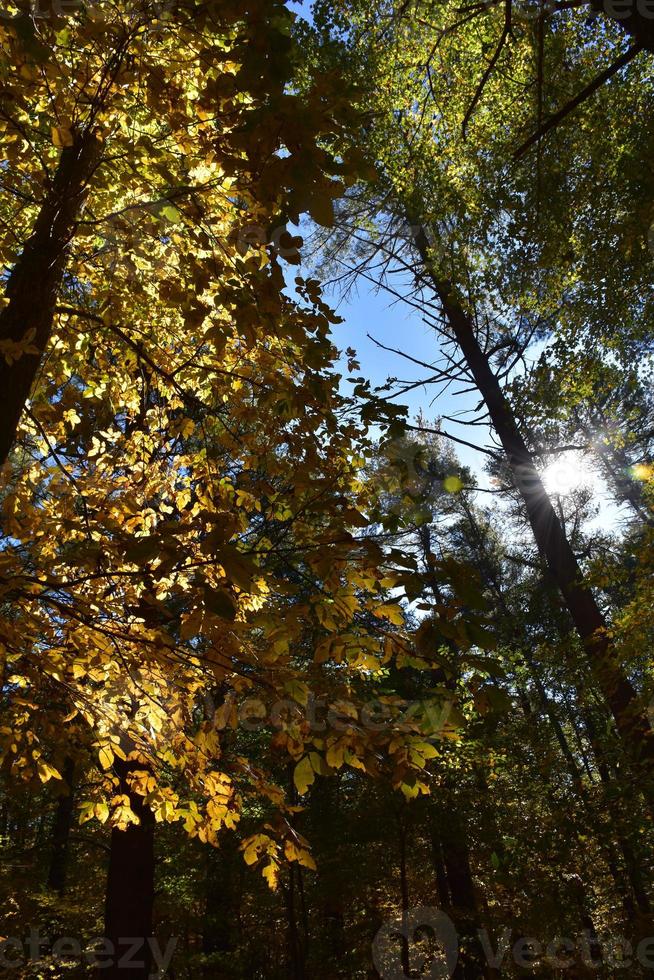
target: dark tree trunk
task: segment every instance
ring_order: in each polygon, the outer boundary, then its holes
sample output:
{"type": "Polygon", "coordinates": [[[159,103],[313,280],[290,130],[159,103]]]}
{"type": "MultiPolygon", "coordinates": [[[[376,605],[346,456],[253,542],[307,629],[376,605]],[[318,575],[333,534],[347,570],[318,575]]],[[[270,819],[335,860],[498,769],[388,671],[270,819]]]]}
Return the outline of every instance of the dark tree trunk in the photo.
{"type": "Polygon", "coordinates": [[[582,572],[559,519],[545,490],[534,460],[520,432],[511,407],[504,395],[500,384],[478,342],[472,321],[456,297],[451,284],[437,279],[431,268],[429,243],[421,228],[416,235],[416,244],[454,338],[486,406],[496,433],[502,445],[516,486],[522,498],[537,545],[560,592],[576,629],[584,644],[592,669],[614,718],[619,733],[626,750],[634,763],[639,764],[650,774],[654,771],[654,742],[648,721],[638,704],[636,693],[618,661],[606,631],[607,624],[590,589],[584,584],[582,572]]]}
{"type": "MultiPolygon", "coordinates": [[[[433,812],[430,833],[440,907],[449,912],[458,930],[463,957],[457,964],[454,975],[457,980],[478,980],[483,977],[490,979],[497,975],[495,970],[487,963],[479,937],[481,925],[470,865],[466,824],[452,796],[447,816],[433,812]]],[[[420,530],[420,538],[427,567],[433,569],[435,560],[429,526],[423,526],[420,530]]],[[[453,680],[447,677],[441,667],[431,671],[433,683],[453,688],[453,680]]],[[[441,590],[434,572],[426,576],[436,602],[443,602],[441,590]]],[[[455,643],[449,639],[445,641],[455,658],[458,652],[455,643]]],[[[495,832],[497,847],[501,848],[499,833],[495,832]]]]}
{"type": "Polygon", "coordinates": [[[456,980],[477,980],[496,977],[496,972],[487,962],[479,936],[481,920],[471,867],[467,825],[454,798],[447,799],[447,808],[431,805],[430,834],[434,859],[439,905],[451,918],[458,932],[460,956],[453,975],[456,980]]]}
{"type": "Polygon", "coordinates": [[[406,851],[407,835],[406,827],[401,817],[398,817],[399,859],[402,924],[401,949],[401,960],[403,972],[406,977],[410,977],[410,953],[408,929],[409,895],[407,871],[407,855],[406,851]]]}
{"type": "Polygon", "coordinates": [[[51,858],[47,882],[47,887],[60,895],[64,894],[66,882],[70,833],[73,821],[74,789],[74,761],[67,756],[63,769],[63,782],[62,791],[58,799],[53,829],[51,858]]]}
{"type": "Polygon", "coordinates": [[[286,890],[288,971],[289,980],[305,980],[306,975],[304,957],[304,952],[298,927],[297,916],[295,866],[290,863],[288,877],[288,885],[286,890]]]}
{"type": "Polygon", "coordinates": [[[13,444],[20,416],[30,392],[50,337],[58,291],[62,282],[70,243],[75,233],[90,180],[98,164],[101,144],[92,130],[74,136],[73,145],[62,150],[58,166],[35,222],[33,233],[27,241],[7,281],[6,294],[9,301],[0,314],[0,341],[28,342],[36,351],[23,354],[10,363],[0,353],[0,466],[5,462],[13,444]]]}
{"type": "Polygon", "coordinates": [[[115,950],[113,965],[98,970],[98,977],[104,980],[147,980],[152,970],[151,948],[149,944],[153,931],[154,881],[154,816],[141,795],[130,790],[128,779],[130,773],[144,769],[143,763],[115,760],[115,770],[121,781],[121,792],[129,796],[131,808],[140,821],[138,825],[130,824],[126,830],[112,829],[105,911],[105,936],[115,950]]]}
{"type": "MultiPolygon", "coordinates": [[[[203,953],[211,958],[232,952],[238,946],[238,912],[240,901],[240,868],[242,858],[238,850],[238,842],[235,834],[224,834],[219,848],[207,847],[206,852],[206,891],[202,941],[203,953]]],[[[214,977],[217,969],[210,958],[205,967],[206,977],[214,977]]]]}
{"type": "Polygon", "coordinates": [[[342,902],[338,897],[331,897],[325,900],[323,907],[324,927],[327,937],[328,945],[333,963],[337,964],[345,956],[346,948],[345,917],[342,902]]]}
{"type": "Polygon", "coordinates": [[[431,837],[432,852],[436,883],[439,907],[444,910],[448,908],[450,904],[450,897],[443,853],[442,844],[437,833],[432,830],[431,837]]]}

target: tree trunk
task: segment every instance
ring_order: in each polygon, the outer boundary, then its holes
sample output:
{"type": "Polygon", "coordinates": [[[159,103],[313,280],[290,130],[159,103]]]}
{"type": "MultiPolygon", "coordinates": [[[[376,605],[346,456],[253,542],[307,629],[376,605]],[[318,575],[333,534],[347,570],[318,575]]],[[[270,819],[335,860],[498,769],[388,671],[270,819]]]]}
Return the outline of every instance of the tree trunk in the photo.
{"type": "Polygon", "coordinates": [[[65,268],[70,243],[75,233],[90,180],[98,164],[101,144],[94,132],[88,130],[74,136],[73,145],[62,150],[58,166],[35,222],[33,233],[27,241],[7,281],[6,294],[9,301],[0,314],[0,466],[5,462],[13,444],[21,413],[28,398],[51,334],[55,307],[65,268]],[[19,355],[9,363],[6,358],[2,342],[28,345],[34,350],[19,355]]]}
{"type": "Polygon", "coordinates": [[[204,968],[206,977],[215,977],[216,973],[215,957],[232,952],[238,946],[238,910],[240,902],[240,891],[239,872],[242,859],[238,849],[238,841],[234,833],[223,834],[219,848],[206,847],[206,890],[202,940],[203,953],[209,958],[204,968]]]}
{"type": "Polygon", "coordinates": [[[304,953],[298,927],[296,901],[295,873],[295,866],[290,863],[288,874],[288,885],[286,889],[288,973],[289,980],[305,980],[305,972],[304,953]]]}
{"type": "Polygon", "coordinates": [[[402,921],[401,950],[401,961],[404,977],[410,977],[410,939],[408,931],[409,895],[407,868],[407,854],[406,850],[407,836],[407,829],[402,817],[398,815],[399,866],[402,921]]]}
{"type": "Polygon", "coordinates": [[[436,882],[439,907],[444,910],[448,908],[450,904],[450,897],[441,840],[436,832],[432,828],[431,837],[432,853],[436,882]]]}
{"type": "Polygon", "coordinates": [[[65,891],[68,857],[69,840],[73,821],[74,787],[74,761],[67,756],[63,769],[63,783],[62,792],[58,798],[53,829],[51,858],[47,882],[47,887],[61,896],[65,891]]]}
{"type": "Polygon", "coordinates": [[[558,517],[545,490],[534,460],[519,430],[513,412],[489,363],[479,345],[471,319],[457,299],[451,284],[437,279],[431,267],[428,240],[421,228],[416,235],[416,244],[443,311],[476,385],[485,403],[493,425],[503,447],[516,486],[522,498],[537,545],[560,592],[586,650],[593,671],[611,711],[624,746],[634,763],[640,764],[651,774],[654,770],[654,739],[646,717],[638,705],[636,693],[618,661],[606,631],[606,622],[589,588],[584,584],[581,570],[558,517]]]}
{"type": "Polygon", "coordinates": [[[496,973],[487,962],[478,935],[481,924],[471,867],[465,822],[458,817],[459,810],[452,803],[445,812],[433,808],[430,832],[433,850],[436,860],[436,874],[439,902],[455,924],[459,938],[460,957],[453,975],[454,980],[473,980],[495,977],[496,973]]]}
{"type": "MultiPolygon", "coordinates": [[[[487,962],[479,937],[481,924],[471,871],[465,821],[452,795],[449,802],[449,809],[447,818],[441,813],[436,820],[433,816],[430,832],[440,907],[450,911],[459,934],[463,957],[458,963],[453,975],[456,980],[478,980],[481,976],[493,980],[498,974],[487,962]],[[443,830],[449,822],[451,826],[448,834],[443,830]]],[[[418,530],[427,568],[434,570],[435,556],[432,548],[430,528],[426,525],[418,530]]],[[[443,684],[453,690],[453,680],[447,678],[441,667],[430,672],[434,684],[443,684]]],[[[438,603],[444,601],[436,575],[431,571],[427,576],[434,598],[438,603]]],[[[455,642],[446,638],[446,644],[456,658],[458,652],[455,642]]],[[[501,848],[501,838],[495,827],[497,847],[501,848]]],[[[490,798],[486,786],[481,797],[490,798]]]]}
{"type": "Polygon", "coordinates": [[[100,980],[146,980],[152,971],[152,956],[149,942],[153,932],[154,878],[154,816],[141,795],[130,790],[128,779],[129,773],[144,769],[143,764],[135,761],[123,761],[116,759],[114,766],[120,781],[120,791],[129,796],[131,808],[140,821],[138,825],[130,824],[126,830],[112,829],[105,911],[105,936],[116,953],[105,958],[114,960],[112,965],[98,970],[100,980]]]}

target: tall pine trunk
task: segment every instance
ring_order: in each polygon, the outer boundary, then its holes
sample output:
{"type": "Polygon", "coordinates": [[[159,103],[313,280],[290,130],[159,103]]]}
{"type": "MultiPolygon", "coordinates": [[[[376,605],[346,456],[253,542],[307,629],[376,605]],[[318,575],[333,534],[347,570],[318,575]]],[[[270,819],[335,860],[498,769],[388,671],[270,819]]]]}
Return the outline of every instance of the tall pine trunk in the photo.
{"type": "Polygon", "coordinates": [[[493,426],[503,448],[516,487],[521,495],[536,543],[561,594],[576,629],[585,647],[592,670],[615,720],[616,726],[627,753],[635,764],[640,764],[651,775],[654,771],[654,742],[648,720],[639,705],[636,693],[620,664],[607,634],[607,624],[591,591],[583,580],[583,574],[560,521],[545,489],[533,457],[522,436],[510,405],[497,378],[479,344],[471,318],[458,300],[451,284],[438,278],[432,269],[429,244],[421,227],[414,240],[454,338],[460,349],[468,369],[484,401],[493,426]]]}

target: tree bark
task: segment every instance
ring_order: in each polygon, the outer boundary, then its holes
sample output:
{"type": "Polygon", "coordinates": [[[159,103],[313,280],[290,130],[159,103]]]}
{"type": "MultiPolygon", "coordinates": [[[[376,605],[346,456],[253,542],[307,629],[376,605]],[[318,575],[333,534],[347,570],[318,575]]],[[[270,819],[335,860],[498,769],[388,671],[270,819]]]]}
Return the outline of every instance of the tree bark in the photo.
{"type": "Polygon", "coordinates": [[[73,145],[62,150],[59,163],[34,225],[33,233],[27,241],[7,281],[6,296],[10,300],[0,314],[0,466],[5,462],[14,442],[20,417],[31,390],[51,334],[57,296],[63,279],[70,243],[75,234],[90,180],[98,164],[100,156],[100,141],[93,131],[87,130],[74,135],[73,145]],[[22,354],[8,364],[1,341],[29,345],[35,351],[22,354]]]}
{"type": "Polygon", "coordinates": [[[239,874],[242,859],[238,849],[238,842],[235,835],[226,833],[221,840],[220,848],[206,847],[206,885],[205,908],[202,935],[202,943],[203,953],[209,958],[203,969],[207,977],[214,977],[216,973],[216,954],[229,954],[235,950],[239,942],[238,913],[241,897],[239,874]]]}
{"type": "Polygon", "coordinates": [[[53,829],[51,858],[46,887],[62,896],[65,890],[67,872],[69,841],[73,821],[74,787],[74,761],[67,756],[63,769],[63,783],[62,792],[58,798],[53,829]]]}
{"type": "Polygon", "coordinates": [[[479,980],[483,978],[490,980],[498,975],[487,962],[478,935],[481,928],[480,916],[471,868],[465,821],[461,819],[460,812],[451,801],[446,812],[432,806],[430,834],[435,863],[439,905],[450,916],[456,927],[459,937],[460,956],[453,975],[454,980],[479,980]]]}
{"type": "Polygon", "coordinates": [[[140,821],[138,825],[130,824],[126,830],[112,829],[105,909],[105,936],[115,953],[105,957],[112,960],[112,965],[100,968],[97,976],[103,980],[147,980],[153,967],[149,941],[153,933],[154,877],[154,816],[143,797],[130,789],[128,778],[130,773],[144,768],[143,764],[135,761],[123,761],[116,759],[115,770],[120,780],[120,792],[129,796],[131,808],[140,821]]]}
{"type": "Polygon", "coordinates": [[[435,874],[439,907],[444,910],[448,908],[450,904],[450,897],[443,853],[442,844],[440,838],[432,827],[431,836],[432,854],[435,874]]]}
{"type": "Polygon", "coordinates": [[[407,829],[401,815],[398,815],[399,870],[400,874],[400,886],[402,921],[401,950],[401,961],[404,977],[410,977],[410,952],[408,930],[409,896],[407,869],[407,829]]]}

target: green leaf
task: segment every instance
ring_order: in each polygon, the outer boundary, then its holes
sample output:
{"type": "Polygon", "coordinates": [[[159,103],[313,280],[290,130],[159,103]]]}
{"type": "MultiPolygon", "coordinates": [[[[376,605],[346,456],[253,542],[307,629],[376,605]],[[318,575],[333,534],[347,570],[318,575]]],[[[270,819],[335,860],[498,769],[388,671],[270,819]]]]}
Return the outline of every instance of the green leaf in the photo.
{"type": "Polygon", "coordinates": [[[179,209],[172,204],[168,204],[160,209],[160,216],[171,223],[178,223],[182,220],[183,216],[179,209]]]}

